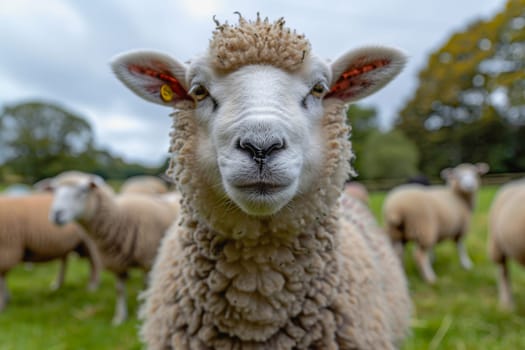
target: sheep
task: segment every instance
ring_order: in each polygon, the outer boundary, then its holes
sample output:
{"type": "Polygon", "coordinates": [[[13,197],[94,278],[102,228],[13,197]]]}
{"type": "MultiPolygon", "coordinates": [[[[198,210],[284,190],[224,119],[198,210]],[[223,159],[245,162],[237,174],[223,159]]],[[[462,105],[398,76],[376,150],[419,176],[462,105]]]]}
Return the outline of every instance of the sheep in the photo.
{"type": "Polygon", "coordinates": [[[167,193],[169,189],[165,181],[158,177],[154,176],[140,175],[142,176],[134,176],[127,179],[122,185],[120,189],[120,193],[135,193],[156,194],[167,193]]]}
{"type": "Polygon", "coordinates": [[[98,247],[104,267],[115,274],[117,295],[115,314],[113,320],[113,325],[118,325],[125,321],[128,316],[125,285],[129,269],[137,266],[146,272],[150,270],[159,244],[167,229],[176,218],[177,211],[174,206],[163,199],[149,195],[139,194],[124,194],[117,197],[111,188],[105,184],[104,180],[98,176],[74,171],[69,171],[58,175],[51,181],[50,185],[54,192],[54,200],[49,214],[50,220],[59,225],[65,224],[74,220],[83,227],[98,247]]]}
{"type": "Polygon", "coordinates": [[[359,200],[363,203],[367,205],[368,205],[369,201],[369,194],[367,189],[366,186],[359,182],[355,181],[348,181],[345,185],[344,189],[345,193],[349,196],[351,196],[359,200]]]}
{"type": "Polygon", "coordinates": [[[494,263],[498,265],[498,278],[499,300],[501,307],[505,309],[514,309],[514,303],[512,296],[508,266],[508,260],[512,258],[519,262],[520,264],[525,265],[525,240],[522,238],[525,231],[524,207],[525,199],[525,179],[511,181],[502,187],[497,193],[490,207],[488,220],[489,234],[488,240],[489,256],[494,263]]]}
{"type": "Polygon", "coordinates": [[[373,232],[377,227],[367,209],[351,198],[347,200],[363,210],[341,211],[340,199],[345,181],[352,172],[350,162],[352,155],[345,115],[346,105],[377,91],[401,71],[406,58],[398,49],[371,47],[350,51],[331,64],[311,54],[309,40],[284,26],[283,18],[272,23],[267,19],[246,20],[241,15],[236,25],[218,23],[207,52],[185,65],[161,53],[141,51],[122,54],[113,60],[112,68],[118,78],[135,93],[149,101],[174,108],[171,138],[171,162],[168,171],[182,196],[181,213],[177,224],[172,227],[163,241],[150,276],[150,287],[141,295],[144,301],[139,313],[142,323],[140,334],[149,349],[392,349],[400,344],[408,328],[411,305],[402,268],[385,236],[373,232]]]}
{"type": "Polygon", "coordinates": [[[62,227],[58,227],[50,223],[47,218],[53,196],[47,192],[14,197],[0,197],[0,312],[6,307],[9,297],[5,279],[9,270],[22,262],[44,262],[59,259],[60,265],[58,277],[52,286],[53,290],[61,287],[64,281],[68,254],[75,251],[86,256],[89,261],[91,268],[88,289],[95,290],[99,283],[100,260],[93,242],[89,239],[78,225],[72,224],[62,227]]]}
{"type": "Polygon", "coordinates": [[[447,182],[447,186],[425,186],[418,184],[407,184],[396,187],[387,194],[383,204],[383,216],[387,233],[395,246],[402,261],[404,246],[408,241],[416,242],[415,259],[421,274],[426,282],[433,284],[436,280],[436,276],[431,264],[430,257],[433,247],[439,242],[446,239],[453,239],[456,244],[462,268],[468,269],[472,268],[472,263],[465,249],[463,241],[468,231],[471,216],[474,209],[476,194],[480,184],[480,176],[488,172],[489,166],[485,163],[472,164],[464,163],[455,167],[442,170],[441,175],[447,182]]]}

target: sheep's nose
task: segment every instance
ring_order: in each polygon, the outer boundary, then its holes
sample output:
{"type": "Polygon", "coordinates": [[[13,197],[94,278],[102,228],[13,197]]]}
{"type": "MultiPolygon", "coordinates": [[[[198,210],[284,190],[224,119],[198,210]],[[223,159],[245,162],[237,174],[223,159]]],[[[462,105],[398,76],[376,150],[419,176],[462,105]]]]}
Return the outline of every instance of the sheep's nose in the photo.
{"type": "Polygon", "coordinates": [[[280,138],[274,138],[266,140],[259,142],[257,142],[252,139],[246,137],[239,139],[238,144],[238,148],[250,154],[255,162],[261,165],[266,162],[267,158],[273,153],[278,150],[285,148],[285,143],[284,139],[280,138]]]}
{"type": "Polygon", "coordinates": [[[63,215],[64,217],[64,211],[62,210],[54,210],[52,214],[52,220],[55,224],[62,225],[64,220],[63,215]]]}

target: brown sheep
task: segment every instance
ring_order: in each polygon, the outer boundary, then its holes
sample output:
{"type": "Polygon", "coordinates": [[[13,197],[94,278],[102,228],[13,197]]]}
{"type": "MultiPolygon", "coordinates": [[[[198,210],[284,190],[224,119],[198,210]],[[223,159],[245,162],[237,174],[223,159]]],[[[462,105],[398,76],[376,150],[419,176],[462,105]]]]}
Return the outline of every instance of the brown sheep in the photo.
{"type": "Polygon", "coordinates": [[[68,254],[74,251],[81,253],[88,258],[91,268],[91,274],[88,288],[93,291],[98,286],[100,266],[99,256],[93,243],[85,234],[84,230],[76,224],[71,224],[59,227],[49,222],[48,215],[53,198],[50,193],[39,193],[16,197],[0,197],[0,311],[5,308],[8,300],[8,292],[5,278],[10,269],[22,262],[44,262],[59,259],[61,263],[59,274],[52,288],[57,289],[63,284],[68,254]]]}

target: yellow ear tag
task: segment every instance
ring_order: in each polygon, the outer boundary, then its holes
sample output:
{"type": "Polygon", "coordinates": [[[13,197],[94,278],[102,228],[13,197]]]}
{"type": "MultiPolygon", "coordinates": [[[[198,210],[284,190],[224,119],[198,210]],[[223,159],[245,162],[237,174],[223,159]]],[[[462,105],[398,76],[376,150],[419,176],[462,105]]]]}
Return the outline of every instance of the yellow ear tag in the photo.
{"type": "Polygon", "coordinates": [[[161,99],[165,102],[170,102],[173,100],[174,96],[174,95],[173,91],[169,85],[165,84],[163,84],[160,89],[160,95],[161,99]]]}

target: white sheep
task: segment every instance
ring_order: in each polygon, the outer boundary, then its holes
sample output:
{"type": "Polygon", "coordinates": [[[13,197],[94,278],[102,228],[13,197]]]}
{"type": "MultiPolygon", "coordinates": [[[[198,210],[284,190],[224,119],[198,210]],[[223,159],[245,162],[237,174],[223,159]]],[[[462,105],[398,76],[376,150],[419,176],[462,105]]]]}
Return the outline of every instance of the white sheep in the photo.
{"type": "Polygon", "coordinates": [[[512,181],[505,185],[499,190],[491,204],[488,221],[489,221],[489,255],[492,261],[498,265],[498,276],[499,298],[500,304],[503,308],[512,309],[514,305],[511,289],[508,265],[509,259],[514,259],[522,265],[525,265],[525,241],[524,237],[525,231],[525,179],[512,181]]]}
{"type": "Polygon", "coordinates": [[[169,189],[165,181],[158,177],[145,175],[138,176],[134,176],[129,178],[124,181],[120,189],[120,193],[135,193],[152,194],[156,194],[167,193],[169,189]]]}
{"type": "Polygon", "coordinates": [[[452,168],[442,169],[441,176],[448,184],[444,186],[425,186],[417,184],[409,184],[398,186],[388,193],[383,204],[383,214],[386,230],[391,240],[398,250],[398,254],[402,260],[405,243],[413,240],[416,245],[415,256],[417,265],[423,277],[428,282],[433,284],[436,280],[436,276],[431,264],[430,255],[434,246],[439,242],[446,239],[453,239],[457,247],[461,264],[465,269],[469,269],[473,266],[464,246],[463,241],[468,231],[471,217],[475,204],[476,194],[480,184],[480,176],[486,173],[490,167],[485,163],[474,164],[465,163],[452,168]]]}
{"type": "Polygon", "coordinates": [[[113,323],[117,325],[122,323],[128,316],[125,285],[129,269],[135,267],[140,268],[147,272],[152,266],[159,244],[167,229],[175,219],[178,210],[174,209],[174,205],[154,196],[139,194],[125,194],[116,196],[113,191],[100,177],[75,171],[69,171],[61,174],[54,178],[50,184],[54,191],[54,199],[49,215],[50,219],[57,224],[64,224],[75,220],[84,228],[98,247],[104,267],[116,275],[117,281],[117,295],[116,308],[113,323]]]}
{"type": "Polygon", "coordinates": [[[88,258],[91,268],[88,288],[92,290],[96,289],[99,283],[100,259],[93,242],[87,237],[81,227],[73,223],[63,227],[59,227],[50,223],[48,219],[48,214],[52,200],[52,195],[47,193],[40,193],[14,197],[0,197],[0,312],[7,306],[9,295],[5,278],[10,269],[22,262],[44,262],[60,259],[60,266],[58,276],[53,285],[53,290],[61,287],[64,281],[68,255],[75,251],[88,258]]]}
{"type": "Polygon", "coordinates": [[[151,285],[144,295],[142,337],[149,349],[393,349],[406,334],[411,307],[402,269],[385,236],[376,232],[378,228],[367,209],[350,198],[345,208],[353,203],[361,209],[341,212],[339,198],[350,172],[351,147],[345,117],[346,104],[376,92],[401,71],[405,57],[397,50],[378,47],[350,51],[330,64],[313,55],[306,37],[284,27],[283,18],[271,23],[267,20],[248,21],[241,17],[238,25],[218,24],[207,53],[185,65],[159,53],[137,52],[121,55],[111,64],[117,77],[134,92],[147,100],[175,108],[171,138],[173,156],[170,171],[183,198],[179,223],[165,237],[151,275],[151,285]]]}

